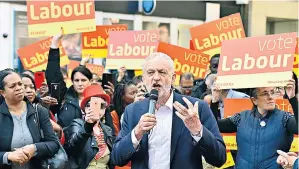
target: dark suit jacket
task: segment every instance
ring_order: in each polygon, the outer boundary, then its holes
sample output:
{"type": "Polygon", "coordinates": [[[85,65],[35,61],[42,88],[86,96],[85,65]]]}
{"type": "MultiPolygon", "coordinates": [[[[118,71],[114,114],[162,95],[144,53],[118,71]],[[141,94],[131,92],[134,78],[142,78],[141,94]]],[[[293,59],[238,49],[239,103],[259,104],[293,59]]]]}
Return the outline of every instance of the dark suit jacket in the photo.
{"type": "MultiPolygon", "coordinates": [[[[202,155],[205,157],[206,161],[212,165],[219,167],[225,163],[226,159],[226,150],[224,142],[221,136],[215,119],[208,105],[204,102],[195,98],[185,96],[194,104],[197,101],[199,101],[199,115],[201,122],[203,125],[203,135],[200,141],[197,144],[192,137],[189,131],[185,126],[183,122],[175,113],[175,108],[173,108],[172,134],[171,137],[170,169],[202,169],[202,155]]],[[[144,99],[144,100],[131,104],[125,108],[124,119],[121,130],[116,140],[112,151],[111,158],[112,162],[119,166],[123,166],[132,160],[132,169],[147,169],[149,156],[148,149],[148,136],[146,133],[140,142],[139,149],[136,151],[133,146],[131,138],[131,133],[135,126],[138,124],[140,117],[148,111],[149,103],[149,99],[144,99]]],[[[183,96],[174,92],[174,101],[177,101],[187,107],[185,103],[182,99],[183,96]]]]}

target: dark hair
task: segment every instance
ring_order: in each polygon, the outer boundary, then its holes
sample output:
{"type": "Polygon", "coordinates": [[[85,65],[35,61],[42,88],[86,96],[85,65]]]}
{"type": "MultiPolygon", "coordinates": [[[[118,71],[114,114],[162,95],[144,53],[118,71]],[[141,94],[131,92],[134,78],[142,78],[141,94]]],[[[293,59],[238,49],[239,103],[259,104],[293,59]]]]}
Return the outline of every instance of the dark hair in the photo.
{"type": "Polygon", "coordinates": [[[189,72],[186,72],[180,75],[180,83],[182,79],[183,78],[187,80],[189,80],[193,79],[194,81],[194,75],[193,74],[189,72]]]}
{"type": "Polygon", "coordinates": [[[4,82],[4,78],[9,75],[13,73],[19,74],[12,69],[8,68],[9,69],[5,69],[1,71],[0,72],[0,90],[4,90],[5,83],[4,82]]]}
{"type": "Polygon", "coordinates": [[[74,79],[74,77],[75,73],[79,72],[83,74],[85,76],[90,80],[92,79],[92,74],[90,70],[84,66],[80,66],[76,67],[72,72],[71,77],[72,82],[74,79]]]}
{"type": "Polygon", "coordinates": [[[293,72],[292,71],[293,77],[293,78],[295,81],[295,94],[298,94],[298,79],[295,73],[293,72]]]}
{"type": "Polygon", "coordinates": [[[32,74],[34,77],[34,72],[30,70],[24,70],[22,73],[28,72],[32,74]]]}
{"type": "Polygon", "coordinates": [[[212,56],[210,60],[210,64],[211,64],[211,60],[215,58],[220,58],[220,54],[216,54],[212,56]]]}
{"type": "Polygon", "coordinates": [[[37,90],[36,87],[34,79],[30,76],[26,74],[21,74],[21,78],[29,78],[33,84],[34,85],[34,89],[37,90]]]}
{"type": "Polygon", "coordinates": [[[68,74],[66,69],[64,68],[60,68],[60,72],[64,75],[66,75],[68,78],[68,74]]]}
{"type": "Polygon", "coordinates": [[[123,97],[125,94],[125,90],[128,86],[133,85],[135,84],[131,81],[126,82],[128,83],[123,84],[121,83],[116,85],[113,98],[113,103],[115,110],[117,113],[119,117],[120,120],[122,114],[123,114],[125,106],[123,101],[123,97]]]}
{"type": "Polygon", "coordinates": [[[200,97],[201,100],[204,100],[205,96],[211,95],[212,93],[212,91],[210,90],[206,90],[200,97]]]}
{"type": "Polygon", "coordinates": [[[136,85],[141,82],[143,82],[142,77],[142,75],[137,75],[139,76],[135,76],[132,80],[132,82],[136,85]]]}
{"type": "MultiPolygon", "coordinates": [[[[160,23],[158,26],[159,28],[165,26],[167,28],[168,31],[170,30],[170,24],[167,24],[167,23],[160,23]]],[[[171,33],[169,32],[169,33],[171,33]]]]}

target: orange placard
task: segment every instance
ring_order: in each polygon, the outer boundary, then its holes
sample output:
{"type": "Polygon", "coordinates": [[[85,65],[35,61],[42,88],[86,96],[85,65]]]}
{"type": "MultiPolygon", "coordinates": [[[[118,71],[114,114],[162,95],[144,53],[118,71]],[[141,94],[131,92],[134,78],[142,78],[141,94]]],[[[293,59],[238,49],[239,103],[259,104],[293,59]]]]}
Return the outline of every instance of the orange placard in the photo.
{"type": "Polygon", "coordinates": [[[34,0],[27,0],[27,6],[28,28],[28,32],[30,37],[44,36],[49,36],[59,34],[61,27],[64,29],[64,33],[67,34],[82,32],[96,31],[95,18],[95,9],[94,0],[84,0],[62,1],[54,1],[42,0],[38,1],[34,0]]]}
{"type": "MultiPolygon", "coordinates": [[[[96,74],[100,77],[102,77],[104,71],[104,67],[102,65],[98,65],[92,64],[87,63],[86,66],[91,72],[96,74]]],[[[70,78],[71,76],[71,74],[74,69],[79,66],[80,62],[78,61],[70,60],[70,64],[68,66],[68,74],[70,78]]]]}
{"type": "Polygon", "coordinates": [[[216,84],[218,85],[220,89],[241,88],[271,87],[276,86],[285,86],[292,77],[292,73],[297,33],[288,33],[246,38],[223,41],[222,45],[221,54],[218,68],[216,84]]]}
{"type": "Polygon", "coordinates": [[[84,57],[90,54],[92,58],[106,58],[107,56],[107,47],[109,39],[109,31],[126,31],[128,28],[128,26],[124,24],[120,25],[110,25],[100,26],[96,26],[96,31],[94,32],[90,32],[82,33],[82,56],[84,57]]]}
{"type": "Polygon", "coordinates": [[[237,39],[246,37],[245,32],[243,26],[241,17],[239,13],[231,15],[230,15],[211,22],[206,23],[190,28],[190,31],[193,43],[195,49],[210,55],[211,56],[218,53],[219,55],[222,41],[224,40],[231,39],[237,39]]]}
{"type": "MultiPolygon", "coordinates": [[[[51,44],[51,38],[48,38],[29,45],[19,49],[18,51],[18,55],[22,63],[25,70],[32,70],[33,72],[38,71],[45,70],[48,62],[48,57],[49,51],[51,44]]],[[[61,45],[59,46],[60,50],[60,66],[64,66],[68,64],[69,60],[63,47],[61,45]]]]}
{"type": "MultiPolygon", "coordinates": [[[[246,110],[251,110],[253,106],[252,101],[249,99],[224,99],[224,118],[226,118],[232,116],[237,113],[239,113],[246,110]]],[[[293,110],[291,105],[287,99],[277,99],[275,100],[277,109],[279,109],[288,112],[293,113],[293,110]]]]}
{"type": "Polygon", "coordinates": [[[156,51],[164,53],[170,56],[174,61],[175,72],[178,76],[186,72],[189,72],[193,74],[195,78],[204,78],[206,72],[207,66],[209,63],[209,56],[200,52],[180,47],[165,43],[161,42],[160,42],[158,46],[158,50],[156,51]]]}
{"type": "Polygon", "coordinates": [[[192,40],[190,40],[190,48],[191,50],[195,50],[192,40]]]}

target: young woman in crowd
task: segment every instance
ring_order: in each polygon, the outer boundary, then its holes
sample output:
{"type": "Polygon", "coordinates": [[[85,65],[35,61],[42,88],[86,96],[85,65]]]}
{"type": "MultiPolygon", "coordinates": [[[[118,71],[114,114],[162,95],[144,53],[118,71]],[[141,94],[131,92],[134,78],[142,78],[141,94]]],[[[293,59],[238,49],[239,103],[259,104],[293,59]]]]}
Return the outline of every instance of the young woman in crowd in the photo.
{"type": "Polygon", "coordinates": [[[287,112],[277,109],[275,103],[275,88],[271,87],[257,88],[252,90],[251,99],[254,105],[253,109],[236,114],[229,118],[219,120],[218,123],[219,128],[222,133],[231,133],[236,132],[237,138],[238,151],[235,169],[255,169],[260,168],[275,169],[280,168],[276,161],[278,155],[275,151],[280,150],[288,152],[292,143],[294,134],[298,134],[298,101],[295,95],[295,84],[294,80],[290,80],[286,88],[286,94],[292,107],[294,112],[294,116],[287,112]]]}
{"type": "Polygon", "coordinates": [[[134,99],[137,92],[137,88],[133,82],[130,81],[124,84],[118,84],[115,89],[113,100],[114,111],[111,112],[115,134],[117,137],[119,130],[120,132],[121,121],[122,115],[124,112],[126,106],[134,102],[134,99]]]}
{"type": "Polygon", "coordinates": [[[39,129],[37,122],[35,109],[27,99],[24,99],[24,87],[20,75],[12,71],[4,70],[0,72],[0,92],[4,99],[0,106],[0,138],[1,142],[0,147],[0,169],[41,169],[41,161],[52,157],[59,151],[59,144],[52,127],[51,123],[50,123],[48,111],[42,110],[38,112],[39,116],[40,127],[39,129]],[[43,131],[44,139],[41,140],[40,129],[43,131]]]}
{"type": "MultiPolygon", "coordinates": [[[[34,80],[32,77],[26,74],[21,74],[22,80],[22,82],[24,86],[25,97],[29,100],[29,102],[33,104],[34,108],[36,106],[38,106],[38,110],[41,110],[46,111],[49,113],[50,121],[52,125],[53,129],[56,133],[60,139],[61,144],[65,143],[64,142],[64,138],[62,129],[56,122],[56,120],[54,116],[48,109],[43,106],[42,107],[43,102],[42,100],[37,98],[36,95],[36,88],[34,80]]],[[[48,96],[46,96],[50,99],[55,99],[48,96]]]]}
{"type": "MultiPolygon", "coordinates": [[[[88,62],[89,58],[82,59],[80,65],[73,70],[71,74],[71,80],[73,85],[69,88],[66,87],[66,83],[64,81],[63,76],[60,70],[60,52],[58,47],[61,39],[63,36],[63,29],[60,34],[52,38],[51,48],[50,48],[46,73],[47,84],[49,85],[49,91],[51,91],[51,83],[60,83],[60,97],[58,101],[58,106],[51,106],[50,110],[54,113],[58,115],[58,122],[62,127],[66,127],[70,125],[73,119],[82,118],[82,111],[80,105],[84,97],[83,94],[84,89],[91,85],[92,74],[90,70],[84,66],[88,62]]],[[[110,113],[106,112],[105,116],[107,124],[112,127],[112,119],[110,113]]]]}
{"type": "Polygon", "coordinates": [[[115,137],[112,129],[108,126],[103,123],[102,119],[105,114],[105,110],[110,103],[110,97],[106,94],[104,92],[101,86],[97,85],[91,85],[84,90],[84,97],[81,103],[81,108],[84,113],[84,118],[79,118],[72,121],[70,126],[65,129],[66,142],[65,146],[64,146],[69,156],[70,166],[71,164],[71,169],[112,169],[114,168],[110,161],[110,154],[113,144],[115,137]]]}

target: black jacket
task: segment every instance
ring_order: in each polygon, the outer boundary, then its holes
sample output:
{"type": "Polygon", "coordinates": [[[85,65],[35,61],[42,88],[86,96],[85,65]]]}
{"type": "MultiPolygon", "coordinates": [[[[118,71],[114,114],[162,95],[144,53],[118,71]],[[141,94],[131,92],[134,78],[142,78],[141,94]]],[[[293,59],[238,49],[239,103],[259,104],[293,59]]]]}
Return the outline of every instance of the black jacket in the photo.
{"type": "MultiPolygon", "coordinates": [[[[94,124],[87,123],[81,119],[77,119],[73,120],[70,126],[64,129],[65,136],[66,140],[66,145],[65,143],[64,147],[69,157],[69,162],[71,166],[71,169],[83,169],[87,168],[89,164],[93,159],[99,150],[98,145],[95,138],[92,134],[94,124]]],[[[113,143],[115,139],[112,129],[108,126],[100,122],[100,125],[103,130],[104,134],[104,138],[107,145],[111,153],[112,149],[113,143]]],[[[109,169],[113,169],[113,166],[110,162],[108,163],[109,169]]]]}
{"type": "Polygon", "coordinates": [[[66,83],[64,81],[63,76],[60,70],[60,53],[59,49],[52,49],[50,48],[49,52],[47,68],[45,73],[48,86],[49,90],[50,93],[51,89],[51,83],[59,83],[60,85],[60,97],[58,101],[58,105],[54,106],[50,106],[51,113],[58,114],[60,113],[61,104],[64,99],[65,95],[67,91],[66,83]]]}
{"type": "Polygon", "coordinates": [[[205,83],[205,79],[201,79],[203,80],[199,80],[195,85],[192,90],[191,96],[197,98],[199,98],[200,99],[202,95],[207,89],[207,85],[205,83]]]}
{"type": "MultiPolygon", "coordinates": [[[[44,160],[54,156],[58,152],[59,148],[59,143],[57,138],[54,133],[51,123],[50,123],[48,111],[45,109],[39,109],[39,116],[40,126],[43,131],[44,135],[44,140],[41,140],[40,132],[35,117],[36,110],[28,100],[27,103],[27,125],[29,129],[37,149],[37,155],[30,160],[30,169],[41,169],[40,162],[42,160],[44,160]]],[[[13,134],[13,130],[14,126],[12,117],[8,109],[7,105],[5,101],[3,101],[0,106],[0,141],[1,139],[0,148],[0,169],[11,169],[11,165],[3,165],[3,155],[7,152],[11,152],[11,143],[13,134]]]]}
{"type": "Polygon", "coordinates": [[[76,93],[72,85],[67,91],[66,95],[65,95],[63,103],[59,113],[58,114],[58,124],[62,126],[62,127],[66,127],[70,125],[73,119],[82,118],[82,114],[81,109],[79,105],[79,102],[77,98],[76,93]]]}

